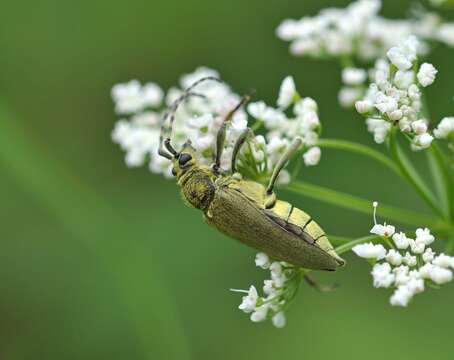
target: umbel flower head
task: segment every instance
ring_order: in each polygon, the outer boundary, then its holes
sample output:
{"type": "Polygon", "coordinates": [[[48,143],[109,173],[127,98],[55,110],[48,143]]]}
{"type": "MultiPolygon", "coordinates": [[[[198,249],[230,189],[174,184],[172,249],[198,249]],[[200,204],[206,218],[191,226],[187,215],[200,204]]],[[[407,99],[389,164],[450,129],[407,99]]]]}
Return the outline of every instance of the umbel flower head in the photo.
{"type": "MultiPolygon", "coordinates": [[[[249,104],[246,111],[242,109],[236,112],[229,123],[221,165],[224,170],[230,170],[230,160],[234,144],[241,132],[248,126],[253,126],[262,132],[248,141],[248,146],[243,146],[238,163],[238,170],[252,180],[266,182],[280,156],[295,137],[300,137],[303,141],[300,160],[309,166],[318,164],[322,152],[316,146],[321,130],[317,104],[312,98],[301,98],[297,91],[293,78],[289,76],[284,79],[278,93],[277,107],[266,105],[264,101],[257,101],[249,104]]],[[[121,116],[112,133],[112,138],[126,153],[125,163],[131,167],[143,166],[146,162],[152,172],[162,174],[167,177],[172,177],[170,161],[157,155],[159,144],[159,136],[165,111],[182,93],[185,89],[198,80],[205,77],[219,78],[219,72],[202,66],[193,72],[182,76],[178,87],[172,87],[166,93],[155,82],[142,85],[136,80],[113,86],[112,93],[116,113],[121,116]]],[[[212,81],[201,84],[195,93],[184,102],[177,111],[172,136],[172,140],[178,148],[189,138],[195,148],[201,164],[210,165],[213,161],[215,149],[216,133],[227,115],[238,103],[241,97],[226,84],[212,81]]],[[[284,169],[277,182],[288,183],[291,175],[284,169]]]]}
{"type": "Polygon", "coordinates": [[[375,142],[384,143],[393,126],[397,127],[411,139],[411,146],[414,151],[429,148],[434,139],[429,130],[429,120],[423,116],[421,88],[431,85],[435,80],[437,71],[432,64],[424,63],[415,69],[417,61],[417,50],[420,45],[416,37],[411,36],[404,41],[387,52],[387,59],[377,60],[375,67],[371,73],[372,81],[363,99],[355,102],[356,110],[366,117],[366,123],[369,131],[373,134],[375,142]]]}
{"type": "Polygon", "coordinates": [[[261,322],[270,319],[275,327],[280,328],[284,327],[286,323],[285,311],[291,301],[295,296],[300,283],[302,274],[300,269],[292,265],[285,262],[273,261],[264,253],[257,253],[255,261],[256,265],[261,268],[270,271],[270,279],[264,280],[263,291],[263,296],[259,295],[257,290],[253,285],[247,290],[230,289],[231,291],[245,293],[239,306],[239,309],[250,315],[251,322],[261,322]]]}
{"type": "Polygon", "coordinates": [[[453,279],[454,257],[449,256],[442,253],[437,255],[430,246],[436,239],[427,228],[418,228],[413,238],[402,232],[397,233],[394,226],[383,224],[378,224],[376,220],[376,209],[378,204],[374,202],[374,224],[370,233],[377,235],[383,240],[383,244],[368,243],[357,245],[352,248],[353,252],[360,257],[368,259],[373,265],[371,273],[374,287],[379,288],[393,288],[394,291],[390,298],[390,304],[394,306],[406,306],[415,295],[421,293],[430,285],[437,286],[447,283],[453,279]]]}
{"type": "Polygon", "coordinates": [[[401,19],[386,19],[378,14],[382,4],[381,0],[359,0],[350,3],[346,8],[325,8],[318,14],[312,17],[306,16],[298,20],[286,19],[280,24],[276,31],[279,38],[290,42],[290,53],[299,56],[309,56],[319,58],[327,58],[358,59],[364,61],[370,61],[384,56],[387,50],[401,42],[411,35],[416,35],[425,41],[420,49],[423,54],[428,52],[428,41],[438,41],[454,46],[454,25],[450,23],[444,23],[438,14],[421,10],[414,13],[415,17],[407,20],[401,19]]]}

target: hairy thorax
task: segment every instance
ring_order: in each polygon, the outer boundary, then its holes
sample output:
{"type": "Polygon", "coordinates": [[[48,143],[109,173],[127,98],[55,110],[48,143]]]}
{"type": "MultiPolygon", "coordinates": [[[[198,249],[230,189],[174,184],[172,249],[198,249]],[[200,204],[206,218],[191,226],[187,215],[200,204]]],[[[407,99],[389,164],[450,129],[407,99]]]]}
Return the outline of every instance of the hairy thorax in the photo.
{"type": "Polygon", "coordinates": [[[196,168],[189,171],[180,178],[179,181],[183,198],[189,205],[206,212],[214,196],[215,188],[213,176],[209,170],[201,168],[196,168]]]}

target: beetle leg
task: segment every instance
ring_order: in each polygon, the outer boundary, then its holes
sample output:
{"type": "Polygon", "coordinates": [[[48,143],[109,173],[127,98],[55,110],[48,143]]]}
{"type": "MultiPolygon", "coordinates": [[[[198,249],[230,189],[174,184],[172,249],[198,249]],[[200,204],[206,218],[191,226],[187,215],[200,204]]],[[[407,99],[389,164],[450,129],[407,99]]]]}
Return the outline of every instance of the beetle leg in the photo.
{"type": "Polygon", "coordinates": [[[301,138],[297,137],[293,141],[278,161],[274,169],[268,186],[266,191],[268,195],[272,195],[275,183],[281,171],[285,166],[289,160],[298,150],[302,143],[301,138]]]}
{"type": "Polygon", "coordinates": [[[306,273],[303,277],[306,282],[320,292],[329,292],[334,290],[339,286],[336,284],[331,284],[325,285],[327,284],[321,284],[311,276],[307,274],[306,273]]]}
{"type": "Polygon", "coordinates": [[[231,169],[232,173],[236,173],[237,172],[236,167],[236,163],[237,157],[243,145],[249,137],[253,137],[254,134],[252,130],[248,127],[241,133],[236,142],[232,153],[231,165],[231,169]]]}

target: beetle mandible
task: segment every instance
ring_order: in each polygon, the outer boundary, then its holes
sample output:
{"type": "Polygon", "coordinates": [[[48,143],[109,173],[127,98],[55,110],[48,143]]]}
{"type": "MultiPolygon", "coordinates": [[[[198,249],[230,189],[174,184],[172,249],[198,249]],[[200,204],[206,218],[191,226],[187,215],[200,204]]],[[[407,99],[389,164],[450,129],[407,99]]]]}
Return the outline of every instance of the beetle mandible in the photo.
{"type": "Polygon", "coordinates": [[[188,87],[178,99],[173,102],[163,119],[158,154],[172,161],[173,169],[172,173],[176,178],[184,200],[191,206],[201,210],[207,223],[226,235],[267,254],[276,259],[309,269],[322,270],[334,270],[346,262],[337,255],[321,227],[305,212],[287,202],[277,199],[273,189],[279,174],[289,160],[297,152],[303,141],[297,137],[286,150],[275,166],[267,187],[257,182],[245,179],[236,169],[236,163],[241,147],[253,133],[250,128],[246,128],[238,138],[234,146],[231,161],[231,171],[227,172],[220,168],[221,158],[225,143],[227,127],[235,112],[249,100],[246,96],[225,117],[217,133],[215,158],[212,167],[198,164],[196,150],[188,139],[179,152],[171,145],[171,135],[176,111],[181,103],[191,96],[204,96],[192,91],[196,86],[205,81],[222,81],[214,77],[203,77],[188,87]],[[169,124],[166,129],[166,121],[169,117],[169,124]],[[167,138],[163,137],[167,130],[167,138]]]}

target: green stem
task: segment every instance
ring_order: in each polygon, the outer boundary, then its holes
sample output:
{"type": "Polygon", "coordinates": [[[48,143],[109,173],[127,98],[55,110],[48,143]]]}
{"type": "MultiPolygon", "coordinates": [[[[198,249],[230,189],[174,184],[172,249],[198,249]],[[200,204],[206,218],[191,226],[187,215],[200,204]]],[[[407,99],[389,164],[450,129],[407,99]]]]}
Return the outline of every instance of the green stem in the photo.
{"type": "Polygon", "coordinates": [[[427,160],[429,168],[435,188],[436,194],[439,200],[440,205],[447,217],[449,216],[449,210],[448,197],[445,186],[444,181],[444,176],[442,170],[437,162],[437,160],[433,151],[426,151],[427,160]]]}
{"type": "Polygon", "coordinates": [[[336,253],[340,255],[341,254],[351,250],[354,246],[364,243],[368,242],[372,242],[380,240],[382,238],[376,235],[369,235],[371,236],[362,237],[351,241],[345,244],[341,245],[336,248],[335,249],[336,253]]]}
{"type": "Polygon", "coordinates": [[[443,212],[440,208],[435,197],[428,187],[422,179],[419,174],[399,146],[397,139],[396,129],[394,127],[390,133],[389,144],[389,149],[392,156],[397,165],[405,178],[415,189],[418,193],[426,202],[430,206],[434,212],[444,218],[445,218],[445,214],[443,212]]]}
{"type": "Polygon", "coordinates": [[[252,125],[251,130],[254,132],[258,130],[262,127],[263,123],[263,121],[262,120],[258,120],[252,125]]]}
{"type": "Polygon", "coordinates": [[[398,175],[402,177],[402,174],[398,166],[389,158],[380,152],[373,149],[367,146],[357,143],[343,140],[333,139],[320,139],[317,145],[324,148],[331,148],[356,153],[361,155],[366,156],[378,162],[387,167],[391,170],[398,175]]]}
{"type": "Polygon", "coordinates": [[[437,166],[435,167],[437,168],[436,172],[441,179],[437,180],[441,182],[437,185],[440,187],[440,197],[447,205],[447,214],[452,223],[454,220],[454,182],[453,177],[446,160],[445,155],[440,148],[434,140],[430,149],[430,152],[437,166]]]}
{"type": "Polygon", "coordinates": [[[330,242],[333,246],[339,246],[344,244],[347,243],[353,239],[346,237],[334,235],[328,235],[328,238],[330,242]]]}
{"type": "MultiPolygon", "coordinates": [[[[352,195],[300,181],[295,181],[289,185],[286,189],[296,193],[334,205],[366,214],[372,215],[373,212],[372,201],[368,200],[352,195]]],[[[380,216],[392,220],[403,223],[420,226],[425,226],[440,229],[450,228],[446,223],[436,218],[423,214],[387,205],[380,204],[380,216]]]]}

